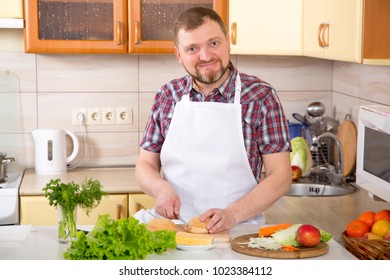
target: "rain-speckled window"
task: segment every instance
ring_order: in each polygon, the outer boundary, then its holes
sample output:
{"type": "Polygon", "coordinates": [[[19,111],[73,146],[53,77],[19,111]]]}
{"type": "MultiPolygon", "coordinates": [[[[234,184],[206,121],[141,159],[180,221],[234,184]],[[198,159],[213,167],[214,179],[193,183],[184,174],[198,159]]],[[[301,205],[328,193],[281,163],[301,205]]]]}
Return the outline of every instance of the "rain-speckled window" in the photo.
{"type": "Polygon", "coordinates": [[[197,1],[189,0],[141,0],[141,13],[142,23],[141,27],[142,29],[141,40],[172,40],[173,38],[172,27],[178,15],[187,9],[196,6],[200,6],[207,7],[211,9],[213,8],[213,0],[207,0],[197,1]]]}
{"type": "Polygon", "coordinates": [[[39,15],[38,13],[39,36],[39,40],[114,40],[114,0],[89,0],[85,1],[65,0],[39,0],[38,5],[39,15]]]}

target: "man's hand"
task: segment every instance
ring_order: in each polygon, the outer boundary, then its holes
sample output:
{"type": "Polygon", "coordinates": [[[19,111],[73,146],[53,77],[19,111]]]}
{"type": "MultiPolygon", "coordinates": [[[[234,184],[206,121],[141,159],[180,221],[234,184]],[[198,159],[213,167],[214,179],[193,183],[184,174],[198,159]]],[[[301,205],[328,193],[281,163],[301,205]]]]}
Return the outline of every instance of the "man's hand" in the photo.
{"type": "Polygon", "coordinates": [[[172,189],[171,191],[164,191],[160,192],[156,199],[156,204],[155,209],[159,215],[169,219],[176,219],[178,215],[180,212],[180,208],[181,202],[179,197],[176,192],[172,189]]]}
{"type": "Polygon", "coordinates": [[[233,214],[233,213],[226,209],[213,208],[208,210],[201,215],[200,214],[200,219],[203,223],[207,218],[211,218],[206,227],[207,227],[209,233],[215,233],[230,229],[231,228],[237,223],[236,219],[233,214]]]}

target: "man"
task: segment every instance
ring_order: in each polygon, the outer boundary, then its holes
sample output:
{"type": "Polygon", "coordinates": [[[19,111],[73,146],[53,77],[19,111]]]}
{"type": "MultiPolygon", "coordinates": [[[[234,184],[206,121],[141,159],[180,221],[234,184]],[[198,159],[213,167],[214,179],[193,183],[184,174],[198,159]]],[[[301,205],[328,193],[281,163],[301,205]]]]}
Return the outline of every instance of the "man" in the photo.
{"type": "Polygon", "coordinates": [[[270,85],[256,77],[238,72],[230,61],[229,37],[221,19],[214,11],[206,8],[196,7],[185,11],[177,20],[174,27],[175,55],[189,75],[172,81],[162,87],[156,95],[149,120],[140,147],[140,153],[136,168],[136,178],[141,189],[147,194],[156,198],[155,211],[163,217],[170,219],[181,217],[186,221],[200,214],[201,222],[209,218],[207,228],[211,234],[232,228],[236,223],[249,222],[264,223],[262,213],[290,189],[292,177],[289,154],[291,150],[288,128],[282,107],[274,89],[270,85]],[[266,175],[260,182],[260,175],[263,164],[266,175]],[[160,168],[164,173],[160,176],[160,168]]]}

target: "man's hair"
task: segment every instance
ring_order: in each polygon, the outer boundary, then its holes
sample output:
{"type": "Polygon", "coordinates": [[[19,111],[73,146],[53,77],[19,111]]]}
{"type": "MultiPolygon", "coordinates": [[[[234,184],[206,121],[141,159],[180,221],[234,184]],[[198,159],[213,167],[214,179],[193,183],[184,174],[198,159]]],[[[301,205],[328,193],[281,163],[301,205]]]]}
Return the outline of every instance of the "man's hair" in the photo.
{"type": "Polygon", "coordinates": [[[209,19],[216,22],[220,27],[222,31],[225,36],[227,35],[227,31],[225,27],[224,23],[220,16],[213,10],[208,8],[202,7],[194,7],[185,11],[179,16],[175,22],[173,28],[174,40],[176,47],[178,44],[178,34],[179,30],[183,29],[186,31],[193,30],[204,24],[205,20],[209,19]]]}

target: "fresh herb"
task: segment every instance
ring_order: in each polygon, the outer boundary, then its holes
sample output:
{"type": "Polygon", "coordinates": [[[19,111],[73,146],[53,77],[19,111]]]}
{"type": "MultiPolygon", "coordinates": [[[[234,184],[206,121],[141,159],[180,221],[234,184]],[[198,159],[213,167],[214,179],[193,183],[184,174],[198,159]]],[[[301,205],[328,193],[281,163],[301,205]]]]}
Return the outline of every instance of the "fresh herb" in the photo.
{"type": "Polygon", "coordinates": [[[43,190],[46,198],[48,198],[50,205],[61,209],[62,218],[59,222],[59,234],[60,240],[65,241],[69,236],[71,240],[76,235],[76,222],[74,216],[77,207],[83,208],[88,216],[90,211],[97,206],[106,194],[102,189],[103,187],[99,181],[91,179],[85,179],[85,181],[80,185],[73,182],[68,183],[64,183],[59,179],[51,179],[50,181],[43,190]]]}
{"type": "Polygon", "coordinates": [[[64,254],[65,259],[80,260],[133,260],[144,259],[147,255],[155,253],[161,254],[169,248],[176,249],[176,232],[166,230],[154,231],[149,231],[145,224],[140,224],[136,218],[132,217],[125,219],[113,220],[107,215],[100,215],[94,228],[87,234],[81,231],[77,232],[77,238],[73,240],[70,246],[64,254]]]}

